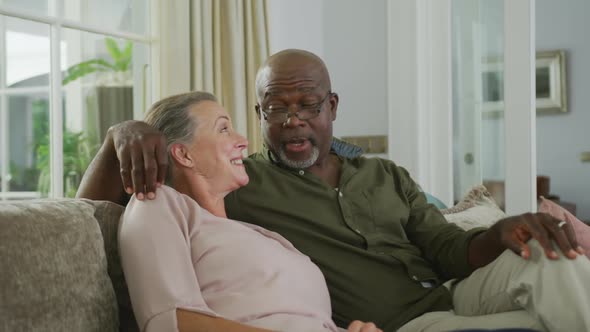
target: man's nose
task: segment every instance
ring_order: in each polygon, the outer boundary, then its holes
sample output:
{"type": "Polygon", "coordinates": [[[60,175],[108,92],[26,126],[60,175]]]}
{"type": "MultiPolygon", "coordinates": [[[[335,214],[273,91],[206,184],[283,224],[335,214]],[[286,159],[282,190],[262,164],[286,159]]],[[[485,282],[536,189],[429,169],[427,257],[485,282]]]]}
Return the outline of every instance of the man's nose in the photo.
{"type": "Polygon", "coordinates": [[[287,113],[287,120],[283,123],[283,127],[296,127],[301,125],[305,123],[305,121],[298,118],[298,113],[292,112],[294,113],[287,113]]]}

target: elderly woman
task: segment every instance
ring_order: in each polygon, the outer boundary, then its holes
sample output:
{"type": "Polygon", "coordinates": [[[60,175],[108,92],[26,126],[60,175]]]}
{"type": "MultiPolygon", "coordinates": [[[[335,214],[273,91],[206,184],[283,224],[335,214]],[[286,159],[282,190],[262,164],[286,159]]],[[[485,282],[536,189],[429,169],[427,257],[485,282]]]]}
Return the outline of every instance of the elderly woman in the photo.
{"type": "MultiPolygon", "coordinates": [[[[124,214],[119,234],[121,258],[136,318],[142,331],[262,331],[266,329],[285,331],[339,331],[331,319],[331,307],[326,283],[320,271],[310,260],[280,235],[250,224],[227,219],[224,207],[224,197],[230,192],[248,183],[249,179],[242,163],[243,150],[247,147],[247,140],[234,131],[229,115],[218,103],[213,95],[202,92],[193,92],[166,98],[153,105],[145,121],[165,134],[167,140],[170,166],[166,181],[174,188],[163,186],[154,200],[141,200],[133,196],[124,214]]],[[[380,331],[374,325],[354,321],[348,331],[380,331]]]]}

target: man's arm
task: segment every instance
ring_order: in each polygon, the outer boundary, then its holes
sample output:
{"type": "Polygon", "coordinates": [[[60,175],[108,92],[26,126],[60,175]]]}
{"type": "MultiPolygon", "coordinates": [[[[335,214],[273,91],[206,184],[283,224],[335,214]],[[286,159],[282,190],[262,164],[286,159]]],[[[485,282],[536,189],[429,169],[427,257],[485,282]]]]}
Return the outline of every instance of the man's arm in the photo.
{"type": "Polygon", "coordinates": [[[124,189],[119,172],[120,166],[113,143],[112,131],[110,128],[100,149],[90,164],[82,179],[76,195],[77,198],[86,198],[96,200],[105,200],[124,205],[127,195],[124,189]]]}
{"type": "Polygon", "coordinates": [[[249,326],[233,321],[189,311],[180,309],[176,309],[176,313],[179,332],[202,332],[217,331],[240,332],[270,332],[270,330],[249,326]]]}
{"type": "Polygon", "coordinates": [[[136,193],[137,199],[144,200],[144,195],[150,199],[154,199],[156,188],[164,183],[168,164],[166,140],[162,134],[144,122],[138,121],[126,121],[109,128],[103,145],[89,166],[84,175],[75,197],[97,200],[106,200],[123,205],[127,202],[128,194],[136,193]]]}
{"type": "Polygon", "coordinates": [[[408,173],[402,169],[401,177],[411,208],[410,221],[406,227],[410,239],[423,250],[425,256],[436,264],[439,271],[447,277],[462,277],[474,270],[488,264],[498,257],[504,250],[509,249],[527,260],[530,255],[530,250],[526,242],[532,238],[536,239],[545,250],[547,257],[554,259],[559,258],[553,245],[553,240],[568,259],[573,259],[584,252],[582,248],[578,246],[573,228],[569,223],[563,224],[558,220],[544,213],[530,213],[506,218],[499,221],[487,230],[474,229],[468,232],[466,237],[464,232],[448,224],[442,215],[432,207],[428,206],[408,173]]]}
{"type": "MultiPolygon", "coordinates": [[[[239,332],[261,332],[270,331],[270,330],[244,325],[237,322],[217,317],[213,317],[206,315],[177,308],[176,313],[178,324],[178,328],[180,332],[203,332],[216,331],[239,332]]],[[[376,327],[376,325],[372,323],[367,323],[356,320],[351,323],[346,331],[351,332],[382,332],[382,330],[376,327]]]]}

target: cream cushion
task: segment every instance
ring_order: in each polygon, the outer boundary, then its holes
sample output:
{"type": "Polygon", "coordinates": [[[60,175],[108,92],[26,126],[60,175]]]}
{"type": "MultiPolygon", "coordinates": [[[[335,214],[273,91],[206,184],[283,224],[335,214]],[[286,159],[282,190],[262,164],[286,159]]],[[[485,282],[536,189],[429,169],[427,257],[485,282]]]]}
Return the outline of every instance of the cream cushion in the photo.
{"type": "Polygon", "coordinates": [[[467,193],[463,199],[454,206],[450,208],[441,210],[441,212],[448,221],[455,224],[465,230],[469,230],[478,227],[489,227],[497,221],[506,217],[506,215],[498,206],[486,188],[482,184],[474,187],[467,193]]]}

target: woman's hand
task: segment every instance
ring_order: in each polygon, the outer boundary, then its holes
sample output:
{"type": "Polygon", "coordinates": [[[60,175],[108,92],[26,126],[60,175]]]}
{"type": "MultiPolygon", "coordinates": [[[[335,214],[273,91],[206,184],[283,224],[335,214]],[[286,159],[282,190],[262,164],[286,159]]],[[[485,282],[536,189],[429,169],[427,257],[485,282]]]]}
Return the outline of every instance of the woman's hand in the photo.
{"type": "Polygon", "coordinates": [[[375,324],[371,322],[366,323],[361,321],[355,320],[350,324],[347,331],[350,332],[383,332],[381,329],[377,328],[375,324]]]}

